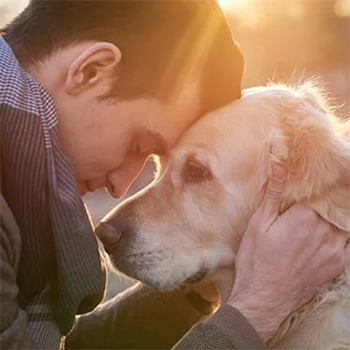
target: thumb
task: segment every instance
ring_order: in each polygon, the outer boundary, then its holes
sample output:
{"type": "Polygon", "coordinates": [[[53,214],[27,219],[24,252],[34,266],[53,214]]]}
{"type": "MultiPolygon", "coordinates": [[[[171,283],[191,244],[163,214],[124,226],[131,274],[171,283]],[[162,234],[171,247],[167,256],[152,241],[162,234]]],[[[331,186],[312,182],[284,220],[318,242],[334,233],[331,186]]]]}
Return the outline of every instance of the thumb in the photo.
{"type": "Polygon", "coordinates": [[[344,250],[345,258],[345,263],[346,267],[350,268],[350,238],[348,238],[345,244],[344,250]]]}
{"type": "Polygon", "coordinates": [[[269,227],[276,219],[279,214],[280,207],[281,203],[281,195],[285,188],[286,179],[287,175],[285,170],[280,164],[273,162],[271,165],[271,170],[272,175],[268,182],[266,192],[260,207],[260,214],[264,219],[264,223],[269,227]]]}

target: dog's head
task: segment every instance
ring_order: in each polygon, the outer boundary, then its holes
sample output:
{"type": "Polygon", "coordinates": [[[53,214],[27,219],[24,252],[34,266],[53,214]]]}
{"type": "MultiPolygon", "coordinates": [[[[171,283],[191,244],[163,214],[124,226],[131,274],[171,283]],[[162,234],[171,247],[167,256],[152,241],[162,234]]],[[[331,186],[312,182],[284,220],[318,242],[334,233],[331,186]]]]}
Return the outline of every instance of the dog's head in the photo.
{"type": "Polygon", "coordinates": [[[242,99],[212,113],[195,124],[183,137],[168,157],[160,160],[161,169],[157,178],[150,186],[126,201],[105,217],[97,230],[115,266],[123,272],[150,285],[165,289],[171,289],[184,282],[194,282],[222,267],[232,265],[241,239],[249,219],[261,202],[267,180],[270,174],[270,163],[272,159],[283,164],[288,172],[288,182],[283,198],[286,207],[293,202],[305,202],[319,210],[325,217],[339,225],[349,229],[349,180],[350,146],[339,135],[329,111],[310,87],[305,86],[297,90],[277,86],[248,89],[242,99]]]}

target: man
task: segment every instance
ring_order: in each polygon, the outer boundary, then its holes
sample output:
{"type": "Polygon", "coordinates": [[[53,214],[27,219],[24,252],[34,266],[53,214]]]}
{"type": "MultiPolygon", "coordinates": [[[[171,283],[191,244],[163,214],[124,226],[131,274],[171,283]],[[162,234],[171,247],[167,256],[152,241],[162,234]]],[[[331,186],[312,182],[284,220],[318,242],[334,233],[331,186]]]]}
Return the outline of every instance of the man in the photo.
{"type": "MultiPolygon", "coordinates": [[[[29,5],[5,30],[4,38],[0,40],[1,184],[2,197],[1,212],[1,348],[59,348],[75,323],[75,315],[92,311],[102,298],[105,280],[96,242],[80,195],[105,186],[114,197],[122,197],[150,153],[165,154],[187,128],[204,113],[240,97],[241,90],[242,56],[233,41],[218,5],[213,1],[52,1],[32,0],[29,5]]],[[[278,175],[269,185],[263,208],[246,236],[257,237],[239,254],[244,258],[251,248],[259,264],[263,260],[259,248],[263,233],[278,231],[283,239],[275,247],[277,255],[287,245],[293,258],[315,259],[317,263],[301,272],[302,278],[311,282],[311,293],[303,293],[304,286],[297,277],[290,285],[291,296],[283,295],[272,282],[268,289],[261,281],[256,285],[276,301],[270,311],[263,308],[263,298],[243,298],[254,293],[251,283],[241,283],[247,275],[254,282],[256,273],[242,258],[238,260],[237,280],[229,301],[234,308],[226,304],[209,322],[190,333],[178,347],[207,347],[205,332],[219,344],[248,347],[260,347],[277,328],[283,316],[309,299],[317,289],[341,271],[345,264],[344,235],[335,235],[331,227],[305,208],[292,209],[288,215],[277,219],[278,195],[283,182],[283,174],[279,182],[278,175]],[[311,245],[324,247],[323,252],[312,256],[304,248],[306,233],[315,233],[311,245]],[[294,245],[290,237],[296,229],[289,224],[295,221],[302,225],[303,234],[294,245]],[[314,276],[326,260],[331,267],[327,272],[314,276]],[[334,243],[341,247],[334,253],[334,243]]],[[[67,348],[170,348],[211,308],[205,290],[185,294],[179,291],[165,295],[141,285],[137,286],[86,316],[82,316],[67,341],[67,348]]],[[[295,277],[298,272],[284,268],[277,276],[279,284],[287,283],[290,274],[295,277]]],[[[267,275],[264,269],[257,277],[267,275]]]]}

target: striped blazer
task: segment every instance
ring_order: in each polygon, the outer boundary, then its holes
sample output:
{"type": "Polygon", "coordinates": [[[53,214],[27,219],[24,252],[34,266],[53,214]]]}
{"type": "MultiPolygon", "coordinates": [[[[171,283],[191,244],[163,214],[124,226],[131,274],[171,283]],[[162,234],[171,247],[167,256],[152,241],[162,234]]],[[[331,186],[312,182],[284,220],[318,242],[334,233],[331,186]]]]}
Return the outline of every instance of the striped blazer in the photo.
{"type": "MultiPolygon", "coordinates": [[[[42,321],[53,321],[59,334],[64,335],[70,331],[74,323],[76,314],[90,311],[99,303],[104,293],[105,275],[96,240],[83,203],[78,193],[70,162],[61,150],[58,134],[58,122],[55,106],[49,93],[22,68],[5,40],[0,37],[0,96],[1,172],[2,212],[12,217],[20,233],[20,249],[20,257],[16,255],[11,288],[18,291],[14,294],[1,296],[1,304],[8,305],[17,302],[14,315],[20,310],[26,310],[27,317],[26,322],[37,324],[42,321]]],[[[45,340],[37,336],[35,340],[39,347],[45,347],[45,340]]]]}

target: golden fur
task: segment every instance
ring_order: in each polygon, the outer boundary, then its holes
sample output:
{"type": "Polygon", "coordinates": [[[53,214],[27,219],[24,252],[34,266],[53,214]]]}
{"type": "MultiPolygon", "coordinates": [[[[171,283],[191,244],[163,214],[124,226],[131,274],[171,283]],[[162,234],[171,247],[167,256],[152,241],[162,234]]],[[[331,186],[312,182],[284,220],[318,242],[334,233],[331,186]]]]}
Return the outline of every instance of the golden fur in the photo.
{"type": "MultiPolygon", "coordinates": [[[[308,83],[298,88],[281,86],[259,87],[246,90],[241,99],[208,115],[188,130],[168,158],[164,160],[158,178],[148,187],[127,201],[106,217],[105,221],[125,232],[122,241],[112,256],[115,265],[124,272],[149,284],[165,289],[171,289],[184,282],[199,279],[205,274],[207,278],[218,282],[224,295],[228,292],[233,281],[232,267],[240,240],[245,231],[249,219],[261,202],[266,182],[270,174],[270,159],[281,162],[288,171],[288,181],[283,197],[283,209],[288,208],[293,203],[303,203],[315,209],[321,216],[340,228],[350,232],[350,129],[349,122],[343,123],[336,119],[318,91],[308,83]]],[[[341,276],[309,303],[292,314],[284,321],[275,337],[268,344],[268,348],[309,349],[350,349],[350,275],[348,271],[341,276]]]]}

